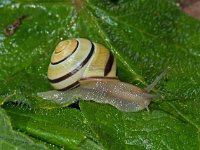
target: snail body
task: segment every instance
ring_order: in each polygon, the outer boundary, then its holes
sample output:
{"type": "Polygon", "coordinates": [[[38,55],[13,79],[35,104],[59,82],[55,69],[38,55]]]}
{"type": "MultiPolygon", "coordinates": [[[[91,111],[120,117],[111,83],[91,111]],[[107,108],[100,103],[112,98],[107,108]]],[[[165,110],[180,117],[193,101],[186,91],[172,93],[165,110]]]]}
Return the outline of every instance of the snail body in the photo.
{"type": "Polygon", "coordinates": [[[60,104],[68,104],[74,100],[75,98],[79,98],[83,100],[92,100],[99,103],[104,103],[109,104],[113,106],[122,111],[131,112],[135,112],[147,108],[147,110],[151,100],[157,96],[148,93],[155,85],[166,72],[162,73],[151,85],[144,90],[136,86],[126,83],[119,81],[116,75],[116,60],[112,54],[102,45],[97,43],[91,42],[89,40],[81,38],[66,40],[59,43],[55,49],[53,53],[51,58],[51,62],[48,69],[48,78],[51,84],[56,90],[45,92],[38,93],[38,97],[39,96],[45,99],[54,101],[60,104]]]}
{"type": "Polygon", "coordinates": [[[40,93],[40,95],[39,96],[49,100],[53,100],[58,103],[63,104],[69,102],[74,99],[79,98],[83,100],[92,100],[99,103],[104,103],[109,104],[113,106],[122,111],[130,112],[134,112],[147,108],[150,102],[155,96],[147,93],[143,90],[137,87],[127,83],[122,82],[118,80],[112,80],[99,79],[95,80],[83,81],[80,82],[80,86],[70,90],[64,91],[59,91],[55,90],[47,92],[40,93]]]}

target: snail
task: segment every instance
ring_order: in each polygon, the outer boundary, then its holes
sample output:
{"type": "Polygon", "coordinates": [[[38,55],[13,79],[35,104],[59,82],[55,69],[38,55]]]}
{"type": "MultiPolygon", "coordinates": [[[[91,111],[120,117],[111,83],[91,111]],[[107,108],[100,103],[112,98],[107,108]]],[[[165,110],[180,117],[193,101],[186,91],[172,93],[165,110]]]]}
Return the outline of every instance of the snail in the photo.
{"type": "Polygon", "coordinates": [[[112,53],[105,47],[103,45],[89,41],[88,39],[80,38],[76,38],[62,41],[57,45],[52,55],[48,70],[48,77],[49,81],[55,90],[44,92],[38,93],[38,96],[48,100],[52,100],[60,104],[65,104],[73,102],[74,98],[79,98],[83,100],[92,100],[99,103],[104,103],[109,104],[115,107],[119,110],[127,112],[135,112],[146,108],[148,111],[148,106],[151,100],[155,98],[158,95],[149,94],[149,93],[157,83],[167,72],[167,69],[157,77],[154,82],[145,89],[144,90],[138,87],[131,84],[122,82],[117,78],[116,73],[116,60],[112,53]]]}

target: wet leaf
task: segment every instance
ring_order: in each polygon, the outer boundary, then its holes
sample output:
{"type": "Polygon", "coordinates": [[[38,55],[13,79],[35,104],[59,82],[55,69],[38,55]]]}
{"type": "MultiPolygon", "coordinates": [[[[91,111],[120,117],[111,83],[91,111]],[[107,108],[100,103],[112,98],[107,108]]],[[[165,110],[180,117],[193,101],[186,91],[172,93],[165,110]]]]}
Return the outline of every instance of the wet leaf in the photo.
{"type": "Polygon", "coordinates": [[[10,121],[10,120],[3,109],[1,107],[0,110],[0,133],[1,131],[0,140],[0,148],[3,149],[30,149],[34,150],[35,149],[39,149],[44,150],[48,148],[45,145],[41,144],[38,143],[31,140],[30,137],[28,137],[22,133],[15,131],[13,131],[10,121]]]}
{"type": "Polygon", "coordinates": [[[164,1],[150,0],[146,1],[140,0],[101,0],[103,1],[91,0],[61,1],[54,3],[51,1],[11,1],[1,0],[0,9],[1,16],[6,16],[0,18],[0,103],[11,119],[14,130],[21,129],[17,132],[24,132],[31,138],[56,145],[56,147],[62,147],[74,149],[81,147],[85,149],[117,149],[200,149],[200,104],[199,100],[200,94],[200,22],[197,20],[184,14],[181,10],[176,0],[162,0],[164,1]],[[64,106],[44,101],[37,97],[37,92],[47,91],[52,89],[48,82],[46,74],[52,51],[60,40],[66,39],[76,37],[83,37],[103,44],[110,49],[117,59],[118,63],[118,76],[122,81],[131,83],[143,88],[149,84],[162,72],[168,67],[173,68],[159,83],[156,87],[155,92],[162,95],[164,99],[158,99],[149,105],[150,112],[144,111],[133,113],[125,113],[117,110],[111,106],[99,104],[92,102],[81,102],[80,107],[80,111],[69,108],[60,108],[64,106]],[[12,26],[22,15],[26,16],[11,35],[6,35],[5,30],[10,25],[12,26]],[[14,109],[10,105],[6,105],[9,101],[14,102],[14,109]],[[58,117],[61,111],[62,117],[58,117]],[[40,113],[40,109],[45,110],[40,113]],[[31,110],[26,109],[28,106],[31,110]]]}

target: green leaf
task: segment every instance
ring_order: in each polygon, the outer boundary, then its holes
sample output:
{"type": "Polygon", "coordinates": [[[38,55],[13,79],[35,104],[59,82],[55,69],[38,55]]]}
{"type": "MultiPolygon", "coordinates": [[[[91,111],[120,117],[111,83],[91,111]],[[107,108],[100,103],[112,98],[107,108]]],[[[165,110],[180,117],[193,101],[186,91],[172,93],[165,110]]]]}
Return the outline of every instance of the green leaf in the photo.
{"type": "Polygon", "coordinates": [[[51,143],[51,144],[59,147],[63,147],[66,149],[78,149],[79,147],[86,146],[84,147],[90,146],[95,147],[99,147],[95,142],[96,139],[93,139],[94,136],[89,127],[85,125],[82,115],[80,111],[76,109],[64,108],[47,110],[45,109],[31,109],[29,106],[20,104],[16,108],[16,106],[12,104],[8,104],[4,106],[4,108],[9,116],[11,116],[11,121],[14,128],[24,132],[29,135],[47,143],[51,143]]]}
{"type": "Polygon", "coordinates": [[[198,149],[199,143],[199,137],[196,126],[187,122],[189,120],[184,120],[180,117],[176,117],[159,110],[155,110],[150,112],[126,113],[120,112],[112,107],[108,107],[105,111],[105,105],[98,105],[95,103],[91,103],[85,102],[81,104],[81,109],[85,118],[86,118],[88,124],[97,135],[97,136],[106,149],[198,149]]]}
{"type": "Polygon", "coordinates": [[[24,132],[35,140],[41,140],[43,145],[47,142],[58,147],[64,147],[74,149],[81,147],[84,149],[117,149],[200,149],[200,104],[199,100],[200,94],[200,22],[184,14],[180,9],[176,0],[164,0],[160,1],[156,0],[101,0],[103,1],[90,0],[60,1],[52,4],[51,1],[12,1],[0,0],[0,11],[1,16],[0,21],[0,104],[11,118],[13,128],[21,130],[16,132],[24,132]],[[47,68],[50,60],[51,54],[56,45],[61,40],[75,37],[82,37],[87,38],[95,42],[102,43],[111,50],[117,59],[118,63],[118,75],[120,80],[131,83],[143,88],[152,82],[165,69],[170,66],[172,69],[156,87],[155,93],[163,95],[164,100],[158,100],[151,103],[149,107],[150,112],[144,111],[133,113],[123,113],[108,105],[97,104],[93,102],[81,102],[81,111],[64,107],[59,105],[42,100],[37,97],[37,93],[53,89],[49,85],[46,75],[47,68]],[[6,37],[3,31],[7,25],[11,24],[23,15],[27,16],[13,35],[6,37]],[[13,101],[16,106],[8,105],[4,104],[9,101],[13,101]],[[53,108],[57,107],[59,108],[43,110],[45,108],[53,108]],[[58,117],[61,111],[62,117],[58,117]]]}
{"type": "Polygon", "coordinates": [[[0,142],[0,149],[6,150],[13,149],[28,149],[32,150],[39,149],[44,150],[42,149],[47,149],[47,147],[41,144],[37,143],[33,141],[28,137],[24,135],[25,134],[19,132],[13,131],[10,121],[10,120],[3,109],[0,108],[0,142]]]}

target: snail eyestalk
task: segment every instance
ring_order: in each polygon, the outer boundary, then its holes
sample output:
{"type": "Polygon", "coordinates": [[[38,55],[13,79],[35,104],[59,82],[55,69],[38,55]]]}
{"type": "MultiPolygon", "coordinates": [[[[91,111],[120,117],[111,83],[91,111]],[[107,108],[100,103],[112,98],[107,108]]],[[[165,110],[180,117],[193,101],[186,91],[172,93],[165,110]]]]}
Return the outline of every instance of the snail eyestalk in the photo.
{"type": "Polygon", "coordinates": [[[171,71],[171,68],[169,67],[166,69],[158,76],[156,78],[151,84],[144,89],[148,94],[157,84],[161,79],[162,78],[169,72],[170,69],[171,71]]]}
{"type": "Polygon", "coordinates": [[[73,103],[74,99],[79,98],[82,100],[90,101],[91,100],[96,102],[105,104],[109,104],[121,111],[128,112],[136,112],[145,109],[149,111],[148,107],[151,101],[159,95],[150,94],[147,92],[151,91],[161,78],[168,72],[170,68],[168,68],[156,78],[154,82],[148,86],[145,90],[131,84],[122,82],[117,79],[116,72],[116,59],[108,49],[99,43],[95,43],[87,39],[79,38],[61,41],[56,47],[52,55],[48,70],[48,78],[51,84],[55,90],[44,92],[38,93],[38,96],[44,98],[42,99],[50,100],[63,106],[67,106],[73,103]]]}

